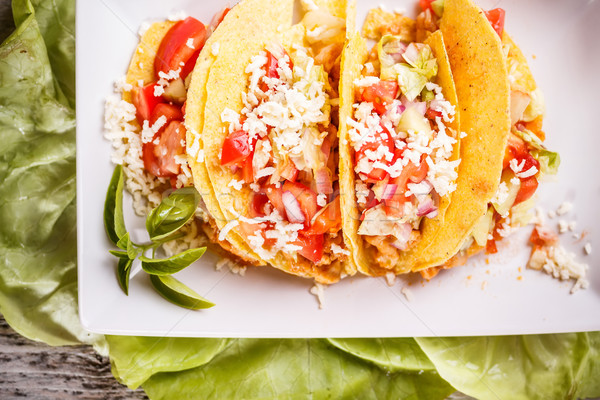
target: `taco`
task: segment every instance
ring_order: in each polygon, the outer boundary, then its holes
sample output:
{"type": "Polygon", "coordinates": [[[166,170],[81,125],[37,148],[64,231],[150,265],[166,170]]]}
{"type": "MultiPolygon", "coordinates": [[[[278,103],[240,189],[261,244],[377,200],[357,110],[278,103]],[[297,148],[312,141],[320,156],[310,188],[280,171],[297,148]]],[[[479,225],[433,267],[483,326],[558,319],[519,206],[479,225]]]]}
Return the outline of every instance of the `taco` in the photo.
{"type": "Polygon", "coordinates": [[[436,240],[439,231],[446,222],[446,213],[452,194],[457,188],[457,168],[461,161],[459,155],[460,129],[456,93],[442,35],[439,31],[421,43],[416,41],[415,21],[403,16],[375,9],[368,14],[363,30],[366,37],[379,40],[371,52],[367,52],[366,41],[358,34],[351,38],[344,54],[341,83],[340,128],[341,187],[344,230],[349,238],[350,247],[359,271],[369,275],[397,274],[410,272],[416,258],[436,240]]]}
{"type": "Polygon", "coordinates": [[[188,97],[186,119],[188,134],[187,148],[195,182],[223,238],[243,238],[242,245],[256,258],[288,273],[313,278],[320,283],[331,283],[354,271],[352,264],[346,262],[347,252],[341,226],[338,177],[337,92],[341,54],[345,40],[347,7],[344,1],[303,1],[304,13],[301,23],[292,25],[294,0],[280,0],[272,2],[244,0],[229,13],[218,30],[209,39],[195,67],[188,97]]]}
{"type": "MultiPolygon", "coordinates": [[[[455,252],[458,241],[453,241],[451,246],[445,246],[439,257],[429,255],[414,267],[426,278],[431,280],[440,270],[464,264],[469,257],[485,249],[489,253],[497,252],[496,242],[507,236],[517,228],[528,224],[532,217],[528,211],[533,209],[535,192],[543,175],[556,173],[560,160],[558,154],[547,150],[542,143],[545,137],[542,127],[545,110],[543,96],[537,85],[522,53],[504,29],[505,12],[502,8],[484,12],[467,0],[446,0],[440,29],[445,33],[449,50],[451,62],[456,79],[459,101],[462,109],[466,99],[482,98],[481,93],[485,91],[492,93],[500,99],[505,110],[508,105],[508,112],[494,119],[495,128],[502,127],[504,132],[495,139],[503,139],[503,144],[495,143],[495,158],[502,160],[496,170],[500,171],[494,195],[487,202],[478,201],[477,210],[481,215],[461,241],[457,252],[449,261],[446,256],[455,252]],[[463,77],[474,78],[463,66],[464,60],[477,56],[476,50],[489,47],[483,66],[491,78],[487,81],[480,81],[481,87],[473,90],[459,83],[463,77]],[[497,87],[493,89],[489,85],[495,82],[497,87]]],[[[473,104],[461,113],[463,124],[475,121],[485,108],[483,104],[473,104]]],[[[465,211],[458,207],[447,214],[461,215],[465,211]]]]}
{"type": "MultiPolygon", "coordinates": [[[[160,203],[163,193],[173,188],[192,185],[192,174],[188,166],[186,151],[186,131],[184,120],[187,92],[192,76],[192,71],[209,35],[216,30],[229,9],[225,8],[215,16],[209,27],[191,16],[179,21],[154,22],[142,33],[140,42],[133,56],[125,78],[123,96],[125,109],[131,108],[135,115],[125,131],[133,130],[124,142],[119,139],[117,153],[123,152],[121,161],[125,167],[127,189],[132,194],[135,211],[140,215],[145,215],[160,203]]],[[[243,239],[235,237],[227,238],[220,237],[214,218],[206,213],[199,211],[201,218],[192,222],[186,232],[194,246],[209,244],[214,251],[221,252],[221,248],[227,251],[228,256],[241,259],[247,264],[262,264],[260,260],[251,257],[243,246],[243,239]],[[220,246],[210,245],[217,242],[220,246]]],[[[166,246],[167,254],[171,247],[166,246]]]]}

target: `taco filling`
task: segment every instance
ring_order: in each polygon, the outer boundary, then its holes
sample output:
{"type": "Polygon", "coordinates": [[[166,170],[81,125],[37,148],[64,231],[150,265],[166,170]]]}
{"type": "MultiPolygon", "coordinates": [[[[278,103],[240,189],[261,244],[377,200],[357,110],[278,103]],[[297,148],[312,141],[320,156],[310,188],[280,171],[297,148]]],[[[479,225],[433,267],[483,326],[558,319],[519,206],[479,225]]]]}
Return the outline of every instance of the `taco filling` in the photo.
{"type": "MultiPolygon", "coordinates": [[[[547,150],[543,144],[545,134],[542,129],[545,107],[543,96],[532,75],[525,58],[519,49],[504,30],[505,11],[500,8],[484,12],[487,19],[501,40],[508,73],[508,79],[510,86],[510,132],[504,154],[501,179],[496,193],[489,203],[486,214],[481,217],[463,244],[460,252],[442,266],[421,270],[422,277],[431,279],[441,270],[464,264],[468,257],[485,249],[489,255],[497,252],[497,242],[508,236],[517,228],[530,224],[532,215],[528,212],[534,207],[534,195],[544,175],[556,173],[560,162],[558,153],[547,150]]],[[[424,13],[434,15],[429,8],[424,13]]]]}
{"type": "Polygon", "coordinates": [[[355,100],[353,116],[347,120],[350,144],[354,151],[354,164],[356,199],[360,216],[358,232],[368,246],[376,249],[375,263],[383,268],[413,246],[419,238],[423,220],[437,217],[441,197],[447,196],[456,189],[457,168],[460,163],[460,159],[452,159],[457,141],[456,132],[449,128],[455,117],[455,107],[446,99],[438,82],[438,63],[431,47],[427,44],[407,41],[404,36],[384,35],[371,53],[368,61],[363,67],[361,76],[354,80],[355,100]]]}
{"type": "Polygon", "coordinates": [[[338,151],[337,128],[331,121],[332,100],[338,97],[329,83],[328,74],[323,65],[317,65],[305,48],[296,45],[289,53],[279,44],[272,44],[252,58],[246,69],[248,75],[248,91],[242,94],[244,108],[239,113],[226,107],[221,115],[222,122],[227,124],[229,133],[223,143],[220,156],[220,165],[229,167],[235,176],[228,185],[239,191],[244,185],[253,191],[245,215],[240,216],[239,223],[254,251],[263,259],[270,260],[280,251],[289,254],[297,253],[317,266],[331,263],[333,259],[345,253],[341,233],[341,214],[337,177],[338,151]]]}

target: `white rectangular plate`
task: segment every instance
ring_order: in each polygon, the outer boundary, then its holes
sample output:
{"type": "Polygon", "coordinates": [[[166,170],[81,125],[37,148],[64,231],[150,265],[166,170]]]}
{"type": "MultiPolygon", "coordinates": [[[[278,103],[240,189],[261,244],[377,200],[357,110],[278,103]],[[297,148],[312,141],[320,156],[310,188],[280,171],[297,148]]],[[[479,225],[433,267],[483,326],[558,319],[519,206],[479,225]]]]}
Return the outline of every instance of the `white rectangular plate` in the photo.
{"type": "MultiPolygon", "coordinates": [[[[185,283],[217,304],[213,309],[191,312],[170,304],[153,291],[146,276],[140,273],[131,280],[129,297],[122,293],[115,276],[115,258],[108,254],[110,244],[105,235],[102,216],[105,193],[114,167],[110,162],[111,144],[103,138],[104,98],[112,93],[113,81],[124,75],[138,40],[137,31],[143,21],[164,19],[174,11],[183,10],[207,23],[226,1],[85,0],[77,2],[77,129],[79,302],[81,321],[89,331],[108,334],[163,336],[229,337],[381,337],[522,334],[600,330],[600,279],[598,238],[600,182],[598,175],[600,168],[597,99],[600,92],[600,53],[596,44],[600,34],[600,2],[524,1],[481,1],[483,8],[504,7],[507,12],[507,29],[523,51],[547,100],[547,116],[545,126],[548,147],[560,152],[562,163],[557,181],[543,184],[539,194],[539,203],[545,210],[555,210],[565,199],[575,204],[573,212],[553,220],[577,221],[577,232],[586,232],[585,238],[577,243],[569,234],[561,235],[562,243],[590,266],[589,289],[570,294],[571,282],[560,282],[543,273],[525,269],[530,249],[527,245],[528,229],[516,234],[500,246],[499,255],[476,257],[463,267],[443,272],[428,284],[417,278],[399,279],[390,288],[383,279],[355,277],[325,289],[324,309],[319,309],[316,298],[308,293],[313,283],[267,268],[249,269],[244,277],[215,269],[216,256],[208,255],[176,276],[185,283]],[[594,253],[585,257],[582,247],[587,242],[593,243],[594,253]]],[[[384,1],[390,10],[403,5],[411,12],[416,6],[416,1],[384,1]]],[[[362,24],[369,2],[358,0],[358,27],[362,24]]],[[[125,201],[129,225],[140,224],[131,214],[129,201],[125,201]]]]}

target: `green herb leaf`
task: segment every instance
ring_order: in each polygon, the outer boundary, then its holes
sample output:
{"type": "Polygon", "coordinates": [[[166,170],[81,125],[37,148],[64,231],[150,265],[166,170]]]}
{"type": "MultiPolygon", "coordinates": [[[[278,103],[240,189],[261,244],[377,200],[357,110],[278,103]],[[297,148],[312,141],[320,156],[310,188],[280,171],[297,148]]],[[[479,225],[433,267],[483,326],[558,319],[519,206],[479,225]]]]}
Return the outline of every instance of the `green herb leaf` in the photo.
{"type": "Polygon", "coordinates": [[[118,248],[119,246],[119,248],[127,251],[128,249],[131,245],[128,232],[127,232],[115,243],[118,248]]]}
{"type": "Polygon", "coordinates": [[[129,233],[125,234],[128,238],[127,246],[126,250],[129,258],[133,261],[138,255],[141,251],[130,239],[129,241],[129,233]]]}
{"type": "Polygon", "coordinates": [[[104,223],[106,232],[112,243],[116,245],[125,234],[127,232],[123,216],[123,174],[121,165],[117,165],[114,171],[107,191],[104,208],[104,223]]]}
{"type": "Polygon", "coordinates": [[[194,187],[184,187],[186,188],[177,189],[161,202],[161,204],[151,211],[146,220],[146,227],[152,241],[159,240],[168,236],[180,228],[193,217],[200,199],[200,195],[194,187]]]}
{"type": "Polygon", "coordinates": [[[142,262],[142,267],[144,271],[150,274],[163,276],[175,273],[185,268],[200,258],[206,250],[206,246],[201,248],[190,249],[166,259],[154,259],[143,256],[139,257],[142,262]]]}
{"type": "Polygon", "coordinates": [[[128,292],[129,278],[132,264],[134,260],[128,257],[126,258],[119,258],[117,270],[117,277],[119,284],[127,296],[128,292]]]}
{"type": "Polygon", "coordinates": [[[179,306],[186,308],[195,310],[209,308],[213,307],[215,304],[211,302],[199,295],[194,291],[173,277],[171,276],[164,276],[150,275],[151,282],[155,289],[167,300],[179,306]]]}
{"type": "Polygon", "coordinates": [[[126,251],[116,250],[109,250],[109,253],[121,259],[123,259],[121,258],[129,259],[129,256],[127,252],[126,251]]]}

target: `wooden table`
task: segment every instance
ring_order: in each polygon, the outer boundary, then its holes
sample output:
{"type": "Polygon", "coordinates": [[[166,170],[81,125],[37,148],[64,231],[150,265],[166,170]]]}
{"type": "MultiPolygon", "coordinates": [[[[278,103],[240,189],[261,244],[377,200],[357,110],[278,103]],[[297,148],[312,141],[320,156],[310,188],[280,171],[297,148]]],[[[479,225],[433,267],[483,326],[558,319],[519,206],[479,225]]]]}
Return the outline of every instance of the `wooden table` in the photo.
{"type": "MultiPolygon", "coordinates": [[[[90,346],[52,347],[26,339],[12,330],[0,313],[0,399],[5,400],[18,398],[37,399],[148,399],[141,389],[133,391],[118,383],[111,374],[109,359],[96,354],[90,346]]],[[[0,43],[14,31],[10,0],[0,0],[0,43]]]]}

